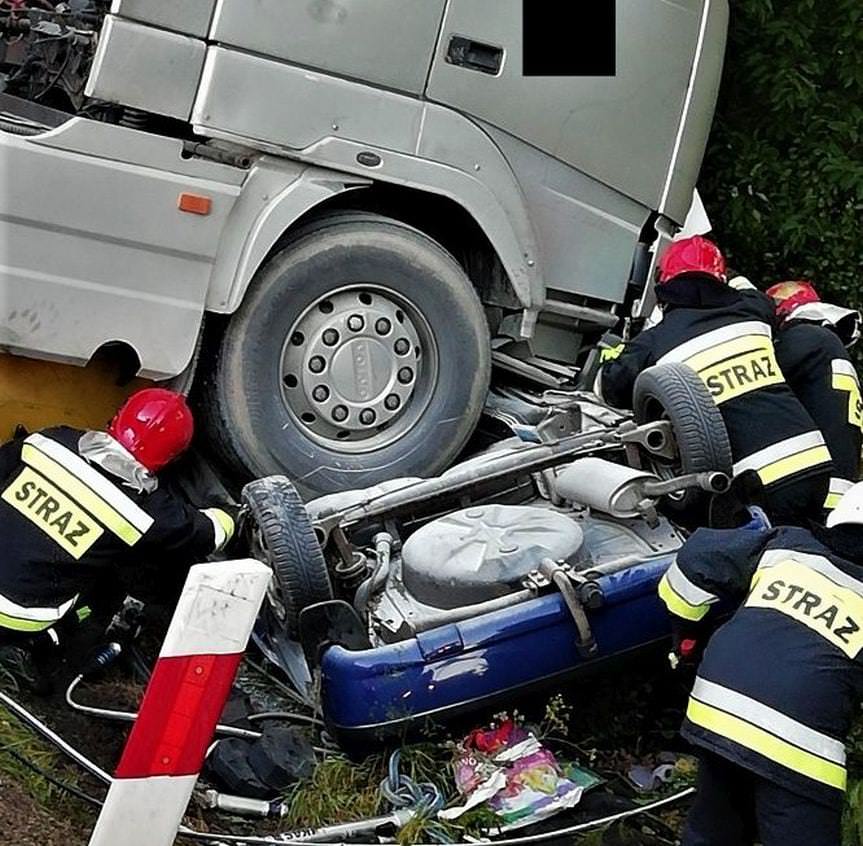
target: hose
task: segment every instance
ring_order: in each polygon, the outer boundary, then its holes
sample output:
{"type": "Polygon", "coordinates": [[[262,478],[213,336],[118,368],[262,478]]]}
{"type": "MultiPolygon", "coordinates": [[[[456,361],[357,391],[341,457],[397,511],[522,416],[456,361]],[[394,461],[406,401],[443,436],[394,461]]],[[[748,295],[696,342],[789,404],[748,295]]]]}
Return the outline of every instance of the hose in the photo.
{"type": "Polygon", "coordinates": [[[102,807],[103,801],[86,793],[75,786],[62,781],[51,774],[34,762],[14,749],[9,747],[3,747],[0,751],[10,756],[20,763],[40,776],[50,783],[62,790],[94,806],[102,807]]]}
{"type": "MultiPolygon", "coordinates": [[[[695,788],[687,788],[677,793],[651,803],[611,815],[555,830],[532,835],[489,841],[494,846],[525,846],[525,844],[540,843],[606,825],[638,814],[650,812],[679,801],[695,793],[695,788]]],[[[112,778],[95,763],[69,744],[26,709],[2,691],[0,691],[0,702],[15,716],[34,730],[71,759],[102,782],[111,785],[112,778]]],[[[301,845],[305,841],[277,839],[265,837],[202,833],[181,825],[178,830],[178,836],[212,844],[226,843],[247,844],[251,846],[271,846],[288,842],[301,845]]],[[[449,846],[476,846],[476,841],[454,843],[449,846]]],[[[438,843],[423,843],[416,846],[439,846],[438,843]]],[[[333,846],[347,846],[347,844],[333,844],[333,846]]]]}
{"type": "MultiPolygon", "coordinates": [[[[74,678],[66,690],[65,699],[67,703],[73,710],[100,718],[123,722],[133,722],[138,718],[138,713],[85,705],[75,701],[72,697],[73,692],[84,678],[83,673],[74,678]]],[[[262,736],[260,732],[222,724],[217,724],[215,732],[224,736],[237,737],[249,739],[256,739],[262,736]]]]}
{"type": "MultiPolygon", "coordinates": [[[[491,846],[522,846],[556,840],[562,837],[600,827],[643,813],[647,813],[677,802],[695,793],[695,788],[687,788],[677,793],[651,803],[604,817],[541,833],[511,838],[467,841],[452,843],[448,846],[477,846],[477,843],[487,843],[491,846]]],[[[300,846],[306,843],[299,839],[286,840],[267,837],[197,833],[184,827],[179,831],[182,836],[213,844],[224,843],[247,844],[251,846],[271,846],[288,842],[300,846]]],[[[419,843],[414,846],[440,846],[436,843],[419,843]]],[[[348,846],[344,843],[333,843],[329,846],[348,846]]],[[[355,841],[353,846],[359,845],[355,841]]]]}
{"type": "Polygon", "coordinates": [[[2,691],[0,691],[0,702],[15,716],[34,730],[80,766],[104,783],[111,784],[112,780],[109,774],[80,752],[69,744],[25,708],[2,691]]]}

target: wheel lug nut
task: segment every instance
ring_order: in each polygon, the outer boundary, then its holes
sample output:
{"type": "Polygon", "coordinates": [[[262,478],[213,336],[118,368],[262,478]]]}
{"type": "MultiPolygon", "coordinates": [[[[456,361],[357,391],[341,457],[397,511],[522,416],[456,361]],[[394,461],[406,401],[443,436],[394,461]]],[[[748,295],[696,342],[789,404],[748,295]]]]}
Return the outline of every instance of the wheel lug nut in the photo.
{"type": "Polygon", "coordinates": [[[400,398],[394,394],[390,394],[385,398],[384,403],[386,409],[390,411],[394,411],[398,409],[400,405],[400,398]]]}
{"type": "Polygon", "coordinates": [[[385,318],[381,318],[376,321],[375,327],[376,331],[379,335],[385,335],[389,333],[391,329],[391,324],[389,320],[385,318]]]}
{"type": "Polygon", "coordinates": [[[365,425],[370,425],[374,423],[376,419],[376,415],[374,411],[370,409],[365,409],[361,411],[359,416],[360,422],[365,425]]]}
{"type": "Polygon", "coordinates": [[[399,355],[404,355],[408,353],[410,349],[410,343],[406,338],[401,338],[396,341],[394,346],[395,352],[399,355]]]}
{"type": "Polygon", "coordinates": [[[323,343],[328,346],[335,346],[339,340],[339,334],[337,330],[331,328],[326,330],[325,330],[322,336],[323,343]]]}
{"type": "Polygon", "coordinates": [[[315,356],[311,358],[308,365],[311,372],[316,373],[321,373],[325,369],[326,365],[325,359],[320,356],[315,356]]]}
{"type": "Polygon", "coordinates": [[[352,331],[357,332],[363,329],[364,325],[364,320],[362,316],[357,314],[353,314],[348,318],[347,323],[348,328],[352,331]]]}
{"type": "Polygon", "coordinates": [[[334,421],[338,422],[342,422],[347,419],[348,415],[348,411],[346,407],[342,405],[339,405],[332,409],[332,417],[334,421]]]}
{"type": "Polygon", "coordinates": [[[399,382],[403,384],[408,384],[414,379],[414,374],[411,368],[406,367],[399,370],[397,376],[399,382]]]}
{"type": "Polygon", "coordinates": [[[321,385],[314,388],[312,395],[314,400],[318,402],[325,402],[329,397],[329,389],[325,386],[321,385]]]}

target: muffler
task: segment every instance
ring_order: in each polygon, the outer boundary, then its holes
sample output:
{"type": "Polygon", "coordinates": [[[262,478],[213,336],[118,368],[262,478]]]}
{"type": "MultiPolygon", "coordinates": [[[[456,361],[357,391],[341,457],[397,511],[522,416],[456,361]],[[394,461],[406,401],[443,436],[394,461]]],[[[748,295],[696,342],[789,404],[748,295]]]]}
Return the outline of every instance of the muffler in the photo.
{"type": "Polygon", "coordinates": [[[728,490],[730,482],[727,476],[720,472],[693,473],[666,480],[659,479],[655,474],[618,464],[601,458],[589,457],[573,461],[558,473],[554,482],[555,491],[565,500],[583,505],[617,518],[624,519],[644,516],[646,510],[659,497],[694,487],[713,493],[722,493],[728,490]]]}

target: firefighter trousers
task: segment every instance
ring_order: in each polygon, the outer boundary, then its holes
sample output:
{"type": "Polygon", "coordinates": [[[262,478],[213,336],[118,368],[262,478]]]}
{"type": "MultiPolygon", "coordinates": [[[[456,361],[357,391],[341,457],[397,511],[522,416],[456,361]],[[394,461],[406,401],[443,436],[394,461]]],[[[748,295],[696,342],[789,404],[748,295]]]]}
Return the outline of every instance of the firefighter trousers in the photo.
{"type": "Polygon", "coordinates": [[[841,841],[841,810],[818,803],[790,791],[710,752],[701,751],[696,797],[688,817],[681,846],[752,846],[757,843],[767,846],[838,846],[841,841]]]}

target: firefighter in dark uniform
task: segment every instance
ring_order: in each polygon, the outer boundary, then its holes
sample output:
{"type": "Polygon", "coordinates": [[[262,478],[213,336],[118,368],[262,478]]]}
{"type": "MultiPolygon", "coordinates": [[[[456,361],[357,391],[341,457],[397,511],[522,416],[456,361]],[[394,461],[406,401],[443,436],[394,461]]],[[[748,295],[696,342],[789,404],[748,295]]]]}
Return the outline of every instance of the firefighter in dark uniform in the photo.
{"type": "Polygon", "coordinates": [[[803,281],[777,283],[766,291],[776,302],[776,311],[781,323],[776,343],[777,359],[788,383],[823,434],[834,463],[829,492],[824,507],[828,510],[832,509],[841,496],[860,478],[860,461],[863,442],[863,406],[861,400],[860,380],[846,348],[854,344],[859,336],[860,315],[858,311],[823,302],[811,283],[803,281]]]}
{"type": "Polygon", "coordinates": [[[641,371],[658,363],[679,362],[690,366],[702,379],[722,414],[730,441],[735,476],[752,469],[764,485],[764,505],[773,523],[798,524],[818,513],[826,497],[832,464],[823,436],[786,383],[777,362],[772,339],[775,315],[772,300],[739,276],[740,291],[727,285],[725,260],[716,245],[698,236],[672,243],[660,259],[655,295],[664,313],[661,321],[624,345],[605,352],[597,386],[603,398],[618,408],[632,408],[634,382],[641,371]]]}
{"type": "Polygon", "coordinates": [[[863,695],[863,483],[857,483],[843,496],[824,527],[720,530],[698,529],[686,542],[660,583],[659,593],[676,622],[678,651],[692,654],[700,636],[695,632],[715,603],[740,604],[733,617],[715,632],[706,646],[688,704],[682,735],[697,747],[701,761],[696,798],[682,840],[688,846],[838,846],[846,776],[846,739],[863,695]]]}
{"type": "Polygon", "coordinates": [[[0,559],[0,642],[36,651],[60,643],[66,632],[87,615],[92,598],[106,595],[105,587],[123,566],[162,566],[175,569],[198,563],[226,544],[235,530],[231,516],[222,509],[197,510],[160,485],[156,473],[188,448],[193,432],[193,417],[182,396],[160,388],[138,391],[120,409],[106,432],[82,431],[65,427],[50,428],[0,447],[0,532],[4,541],[0,559]]]}

